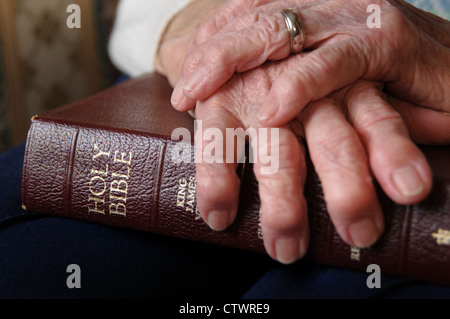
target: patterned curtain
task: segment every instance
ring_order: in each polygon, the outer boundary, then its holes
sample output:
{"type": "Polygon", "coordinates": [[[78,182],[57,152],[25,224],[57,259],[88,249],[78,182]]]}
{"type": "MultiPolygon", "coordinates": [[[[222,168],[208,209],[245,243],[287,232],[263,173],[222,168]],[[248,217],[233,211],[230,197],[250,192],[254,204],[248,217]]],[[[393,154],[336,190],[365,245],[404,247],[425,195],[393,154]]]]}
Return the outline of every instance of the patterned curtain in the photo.
{"type": "Polygon", "coordinates": [[[53,108],[85,97],[109,86],[113,83],[118,74],[108,59],[107,50],[107,42],[114,18],[117,1],[105,0],[0,0],[0,152],[25,141],[30,119],[33,115],[40,114],[53,108]],[[68,6],[74,3],[80,5],[81,28],[67,28],[67,19],[72,12],[67,12],[68,6]]]}

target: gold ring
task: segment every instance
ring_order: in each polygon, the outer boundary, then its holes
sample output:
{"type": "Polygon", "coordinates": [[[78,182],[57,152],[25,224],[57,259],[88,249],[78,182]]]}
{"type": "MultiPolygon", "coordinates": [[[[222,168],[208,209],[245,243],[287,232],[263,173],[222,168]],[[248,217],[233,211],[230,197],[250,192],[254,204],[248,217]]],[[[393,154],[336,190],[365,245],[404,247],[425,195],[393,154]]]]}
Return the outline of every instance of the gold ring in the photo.
{"type": "Polygon", "coordinates": [[[290,54],[296,54],[302,52],[304,48],[304,43],[305,35],[303,26],[301,21],[297,12],[293,9],[287,8],[289,9],[282,9],[281,13],[284,17],[290,37],[290,54]]]}

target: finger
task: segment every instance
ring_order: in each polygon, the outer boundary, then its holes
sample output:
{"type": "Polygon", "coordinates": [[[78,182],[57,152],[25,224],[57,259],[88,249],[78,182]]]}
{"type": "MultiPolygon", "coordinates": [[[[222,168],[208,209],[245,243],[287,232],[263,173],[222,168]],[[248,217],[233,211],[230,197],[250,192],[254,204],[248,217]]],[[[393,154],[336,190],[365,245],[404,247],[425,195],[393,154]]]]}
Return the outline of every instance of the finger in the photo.
{"type": "Polygon", "coordinates": [[[245,10],[257,7],[269,3],[275,0],[235,0],[233,1],[229,1],[222,5],[221,9],[215,14],[203,22],[197,30],[194,43],[197,45],[204,43],[208,39],[214,34],[218,32],[227,25],[235,18],[244,12],[245,10]]]}
{"type": "Polygon", "coordinates": [[[371,82],[360,82],[347,92],[346,103],[350,120],[363,141],[368,153],[372,170],[376,178],[387,195],[391,197],[395,202],[402,204],[413,204],[422,200],[430,193],[432,183],[431,170],[423,154],[411,140],[402,118],[380,95],[379,91],[375,88],[371,82]]]}
{"type": "Polygon", "coordinates": [[[303,194],[303,186],[306,173],[304,148],[299,143],[294,134],[288,128],[271,128],[266,135],[259,129],[257,140],[252,140],[252,148],[256,159],[254,163],[254,170],[259,186],[259,191],[261,202],[261,226],[266,252],[274,259],[286,264],[296,261],[306,253],[309,237],[306,204],[303,194]],[[270,154],[269,158],[263,154],[270,154]]]}
{"type": "Polygon", "coordinates": [[[436,144],[443,145],[450,144],[450,113],[424,108],[398,99],[388,95],[387,101],[393,106],[396,111],[400,113],[403,119],[411,137],[416,143],[429,144],[436,144]]]}
{"type": "Polygon", "coordinates": [[[326,96],[335,90],[342,88],[363,76],[367,68],[367,62],[364,55],[364,51],[356,37],[330,45],[321,47],[307,54],[302,54],[295,56],[289,58],[289,66],[278,78],[274,83],[266,100],[262,106],[258,114],[258,118],[261,126],[277,126],[285,124],[292,119],[310,102],[326,96]]]}
{"type": "Polygon", "coordinates": [[[206,99],[231,77],[236,72],[243,72],[261,65],[268,60],[277,60],[289,56],[289,37],[283,16],[279,14],[274,14],[272,10],[268,10],[264,7],[258,7],[232,21],[220,31],[209,38],[207,42],[191,47],[185,58],[182,75],[175,87],[171,101],[174,107],[181,111],[185,111],[193,107],[193,101],[206,99]]]}
{"type": "Polygon", "coordinates": [[[234,155],[243,151],[242,146],[240,149],[228,143],[226,138],[227,132],[226,128],[233,128],[238,127],[238,123],[221,105],[217,104],[215,99],[211,99],[202,103],[198,103],[196,110],[197,124],[197,129],[195,138],[196,150],[195,158],[196,164],[197,194],[197,203],[200,215],[207,224],[214,230],[220,231],[228,227],[234,220],[237,212],[240,181],[236,173],[238,161],[234,155]]]}
{"type": "Polygon", "coordinates": [[[342,239],[348,244],[363,247],[370,246],[378,239],[384,227],[382,212],[377,197],[368,166],[367,158],[363,147],[356,133],[346,120],[339,108],[330,99],[324,99],[309,105],[302,116],[306,138],[313,164],[322,184],[324,196],[328,211],[337,231],[342,239]]]}

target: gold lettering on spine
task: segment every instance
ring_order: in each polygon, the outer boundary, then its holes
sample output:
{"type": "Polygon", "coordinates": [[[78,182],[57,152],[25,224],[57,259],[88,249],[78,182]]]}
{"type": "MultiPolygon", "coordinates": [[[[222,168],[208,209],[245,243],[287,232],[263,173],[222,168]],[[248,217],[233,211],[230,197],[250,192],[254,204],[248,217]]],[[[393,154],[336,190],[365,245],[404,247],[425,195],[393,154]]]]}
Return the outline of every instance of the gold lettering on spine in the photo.
{"type": "Polygon", "coordinates": [[[94,175],[98,175],[107,176],[108,174],[108,164],[106,164],[106,168],[105,171],[98,170],[92,169],[91,170],[91,174],[94,175]]]}
{"type": "Polygon", "coordinates": [[[126,159],[127,153],[115,151],[114,156],[114,163],[125,164],[127,165],[124,169],[121,165],[120,171],[114,172],[110,175],[115,179],[111,182],[110,189],[110,201],[109,210],[110,214],[115,215],[120,215],[126,217],[127,210],[126,206],[128,191],[128,181],[130,176],[131,168],[130,168],[132,160],[132,152],[128,152],[128,159],[126,159]],[[116,157],[120,152],[120,158],[116,157]],[[126,169],[126,174],[122,171],[126,169]]]}
{"type": "Polygon", "coordinates": [[[129,186],[129,182],[131,171],[131,167],[133,156],[132,152],[128,152],[114,151],[114,156],[111,164],[110,159],[111,152],[103,150],[95,143],[92,158],[92,167],[90,172],[88,206],[88,213],[97,213],[105,215],[105,205],[109,209],[108,213],[111,215],[118,215],[126,217],[127,211],[126,205],[129,186]],[[109,203],[106,203],[105,193],[109,187],[109,203]]]}
{"type": "Polygon", "coordinates": [[[114,163],[123,163],[131,166],[132,154],[130,151],[128,155],[129,156],[129,160],[125,160],[126,153],[121,153],[118,151],[116,151],[114,157],[114,163]],[[117,154],[119,153],[121,154],[121,158],[119,159],[117,158],[117,154]]]}
{"type": "Polygon", "coordinates": [[[121,203],[111,203],[109,206],[109,210],[110,214],[116,215],[120,215],[126,217],[126,208],[125,204],[121,203]]]}
{"type": "Polygon", "coordinates": [[[177,207],[182,207],[184,208],[186,193],[187,184],[188,184],[186,179],[185,178],[181,178],[179,181],[178,185],[177,200],[177,207]]]}
{"type": "MultiPolygon", "coordinates": [[[[111,182],[110,193],[117,192],[126,195],[128,190],[128,183],[124,180],[114,180],[111,182]]],[[[125,199],[124,201],[126,201],[125,199]]]]}
{"type": "Polygon", "coordinates": [[[89,184],[89,189],[91,193],[95,196],[102,196],[106,190],[107,184],[106,186],[106,182],[102,177],[98,176],[95,176],[91,178],[89,184]],[[102,185],[102,187],[98,188],[102,190],[98,191],[96,185],[102,185]],[[95,181],[99,180],[102,182],[97,182],[95,181]],[[103,190],[102,188],[103,186],[103,190]]]}
{"type": "Polygon", "coordinates": [[[258,215],[258,228],[257,235],[258,239],[263,239],[263,234],[262,230],[261,221],[262,210],[260,207],[258,215]]]}
{"type": "Polygon", "coordinates": [[[112,176],[114,178],[118,178],[127,179],[128,181],[130,174],[130,167],[127,167],[127,172],[126,176],[125,174],[114,173],[113,171],[112,176]]]}
{"type": "MultiPolygon", "coordinates": [[[[93,213],[106,214],[103,206],[105,202],[104,194],[107,188],[107,184],[104,178],[108,177],[108,164],[104,164],[104,168],[101,169],[96,166],[95,168],[92,168],[90,174],[93,175],[90,179],[89,184],[89,189],[90,193],[88,197],[89,204],[88,209],[88,213],[93,213]]],[[[109,158],[110,154],[109,152],[103,151],[99,148],[97,144],[94,144],[94,153],[92,159],[93,162],[98,162],[103,157],[109,158]]]]}
{"type": "Polygon", "coordinates": [[[196,190],[197,182],[195,176],[190,176],[189,181],[185,178],[180,178],[178,182],[178,188],[177,192],[176,203],[177,207],[181,207],[185,209],[186,212],[195,214],[195,220],[201,219],[201,217],[196,204],[196,190]]]}
{"type": "Polygon", "coordinates": [[[104,215],[105,213],[104,209],[101,209],[98,207],[99,203],[104,204],[104,198],[99,198],[91,196],[89,196],[89,200],[90,202],[92,201],[94,205],[94,207],[93,208],[89,206],[88,209],[89,213],[99,213],[104,215]]]}
{"type": "Polygon", "coordinates": [[[360,248],[356,246],[351,246],[350,254],[350,258],[351,260],[360,261],[360,248]]]}
{"type": "Polygon", "coordinates": [[[99,157],[102,156],[106,156],[108,159],[110,155],[110,152],[106,152],[101,150],[100,149],[97,145],[98,144],[94,144],[94,151],[96,151],[96,152],[93,156],[93,160],[95,160],[99,157]]]}

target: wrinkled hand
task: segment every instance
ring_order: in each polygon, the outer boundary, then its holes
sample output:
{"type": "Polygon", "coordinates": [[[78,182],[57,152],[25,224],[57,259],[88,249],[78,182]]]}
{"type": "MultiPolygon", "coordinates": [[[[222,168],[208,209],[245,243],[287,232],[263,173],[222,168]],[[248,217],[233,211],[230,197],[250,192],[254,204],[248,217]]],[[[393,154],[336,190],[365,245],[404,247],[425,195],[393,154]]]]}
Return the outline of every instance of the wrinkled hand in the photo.
{"type": "MultiPolygon", "coordinates": [[[[267,97],[261,103],[258,119],[261,125],[278,126],[286,123],[297,115],[309,102],[317,100],[359,79],[363,79],[386,82],[385,89],[393,96],[404,101],[402,106],[414,107],[410,103],[437,111],[450,112],[450,50],[444,41],[438,41],[436,35],[442,24],[448,29],[448,25],[441,20],[425,21],[423,17],[400,1],[368,0],[353,2],[342,0],[321,1],[277,0],[234,0],[225,4],[221,10],[201,25],[186,56],[180,81],[176,85],[172,98],[173,107],[183,111],[191,109],[197,101],[208,98],[236,72],[243,72],[261,65],[268,60],[280,60],[289,56],[289,38],[284,19],[280,13],[282,9],[290,7],[300,12],[306,31],[306,52],[299,54],[295,64],[283,70],[267,91],[267,97]],[[366,24],[368,4],[378,4],[381,9],[382,28],[369,29],[366,24]],[[436,26],[434,32],[430,24],[436,26]]],[[[439,119],[450,124],[448,115],[439,119]]],[[[446,143],[450,142],[447,135],[446,143]]]]}
{"type": "MultiPolygon", "coordinates": [[[[350,245],[367,246],[377,239],[383,228],[382,216],[372,182],[373,175],[388,195],[398,203],[410,204],[422,200],[428,193],[431,186],[431,178],[429,168],[423,156],[409,138],[405,125],[416,142],[431,143],[444,143],[450,141],[449,123],[450,117],[441,112],[411,104],[389,95],[385,97],[377,89],[382,85],[365,81],[358,81],[325,98],[312,103],[291,123],[280,128],[278,144],[279,156],[279,167],[275,174],[261,174],[264,165],[256,160],[254,167],[259,183],[262,206],[262,226],[266,250],[275,259],[288,263],[300,258],[305,252],[308,242],[308,229],[303,187],[305,175],[304,149],[294,132],[305,138],[316,170],[322,182],[327,208],[340,236],[350,245]],[[394,112],[387,103],[386,99],[399,113],[394,112]]],[[[301,54],[276,63],[266,64],[246,73],[230,75],[231,80],[222,79],[223,85],[209,97],[197,103],[196,118],[203,121],[203,131],[209,128],[215,128],[225,133],[227,128],[240,128],[261,127],[258,112],[279,79],[305,61],[307,54],[301,54]]],[[[235,173],[236,163],[226,163],[225,157],[222,163],[197,163],[198,192],[197,197],[199,210],[204,220],[215,230],[223,229],[232,223],[236,215],[239,187],[239,180],[235,173]]],[[[186,50],[191,44],[190,58],[199,44],[204,43],[229,23],[228,16],[239,16],[239,5],[250,7],[276,1],[229,1],[220,12],[204,23],[194,40],[189,26],[192,19],[177,21],[181,34],[174,36],[166,36],[160,48],[160,71],[167,76],[172,85],[177,84],[181,74],[186,78],[187,62],[182,74],[181,69],[186,50]]],[[[330,41],[316,42],[317,48],[339,42],[330,35],[330,41]]],[[[208,0],[198,4],[208,6],[220,6],[223,1],[219,0],[214,3],[208,0]]],[[[270,57],[279,60],[288,52],[288,39],[286,33],[286,53],[270,57]]],[[[196,103],[182,95],[182,104],[196,103]]],[[[337,32],[333,35],[344,42],[345,36],[337,32]]],[[[436,38],[437,32],[431,27],[428,33],[436,38]]],[[[423,21],[422,11],[415,17],[423,21]]],[[[435,25],[434,18],[430,18],[429,25],[435,25]]],[[[211,146],[205,142],[201,151],[211,146]]],[[[182,79],[176,88],[185,86],[182,79]]],[[[449,39],[445,32],[441,39],[449,39]]],[[[319,90],[321,84],[315,83],[319,90]]]]}
{"type": "MultiPolygon", "coordinates": [[[[359,81],[328,97],[312,103],[291,123],[280,128],[278,144],[279,156],[279,168],[274,174],[262,174],[264,164],[256,158],[253,169],[258,180],[262,212],[261,223],[266,251],[271,257],[284,263],[290,263],[304,256],[308,245],[307,207],[303,194],[303,188],[306,174],[304,145],[299,143],[298,134],[306,140],[313,163],[322,183],[325,199],[330,216],[340,236],[349,244],[363,247],[373,244],[384,230],[383,217],[373,184],[372,174],[391,198],[400,203],[411,203],[419,201],[427,195],[431,187],[431,173],[425,158],[408,136],[408,132],[400,114],[391,108],[378,89],[381,85],[365,81],[359,81]]],[[[294,56],[279,63],[266,64],[246,73],[236,74],[210,98],[197,103],[196,112],[197,120],[202,120],[202,133],[209,128],[219,129],[225,137],[227,128],[259,128],[257,113],[274,83],[281,74],[294,67],[302,60],[303,56],[294,56]]],[[[237,213],[239,186],[239,180],[235,172],[237,163],[226,163],[227,144],[221,154],[223,163],[197,163],[197,202],[201,216],[213,229],[222,230],[232,223],[237,213]]],[[[204,141],[198,155],[211,145],[204,141]]],[[[251,145],[262,140],[257,135],[251,145]]],[[[266,147],[272,149],[271,140],[266,147]]]]}

